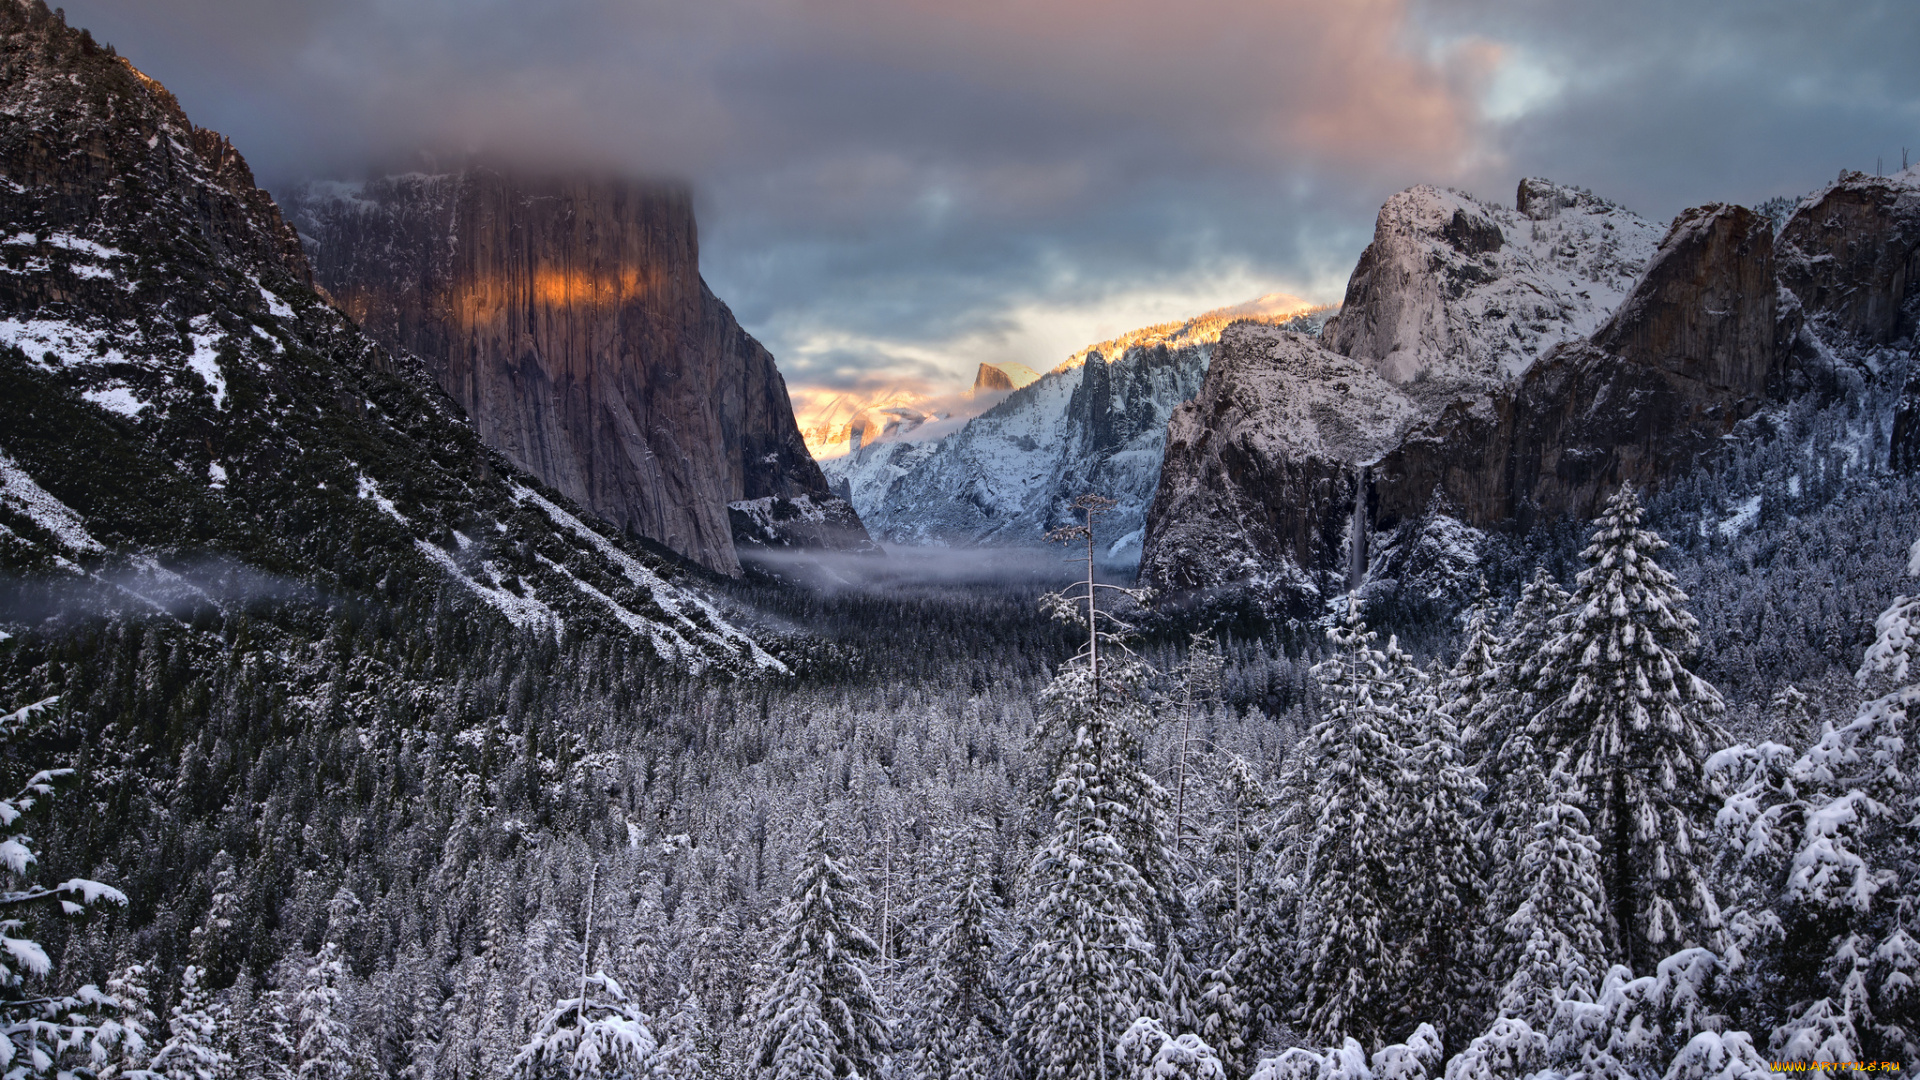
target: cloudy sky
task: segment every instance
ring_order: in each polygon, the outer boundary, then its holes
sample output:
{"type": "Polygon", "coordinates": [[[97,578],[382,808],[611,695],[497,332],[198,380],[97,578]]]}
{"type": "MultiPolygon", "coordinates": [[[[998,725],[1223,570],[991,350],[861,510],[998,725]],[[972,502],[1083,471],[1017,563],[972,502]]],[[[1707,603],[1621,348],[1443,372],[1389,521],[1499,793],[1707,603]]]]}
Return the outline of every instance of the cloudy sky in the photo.
{"type": "Polygon", "coordinates": [[[697,190],[705,275],[801,390],[965,380],[979,361],[1016,360],[1043,371],[1092,339],[1275,291],[1336,301],[1385,196],[1415,182],[1445,183],[1509,203],[1518,177],[1537,174],[1584,186],[1659,220],[1700,202],[1803,194],[1845,169],[1897,168],[1904,145],[1920,156],[1920,21],[1910,0],[1568,0],[1157,0],[64,0],[70,22],[90,28],[172,89],[196,122],[229,134],[267,186],[452,160],[476,150],[682,177],[697,190]]]}

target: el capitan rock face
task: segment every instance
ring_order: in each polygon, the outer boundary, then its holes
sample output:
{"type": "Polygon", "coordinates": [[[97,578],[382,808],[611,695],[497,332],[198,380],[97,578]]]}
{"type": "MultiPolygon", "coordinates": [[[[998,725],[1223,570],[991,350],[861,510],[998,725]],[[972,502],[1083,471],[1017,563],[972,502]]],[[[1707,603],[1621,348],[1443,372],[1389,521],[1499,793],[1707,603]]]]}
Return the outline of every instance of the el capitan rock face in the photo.
{"type": "Polygon", "coordinates": [[[308,240],[316,278],[376,339],[417,354],[474,420],[486,442],[602,517],[724,574],[740,572],[728,505],[743,500],[832,495],[797,431],[784,383],[769,353],[742,329],[699,277],[696,230],[689,195],[678,187],[591,176],[531,179],[476,166],[455,174],[394,176],[360,185],[312,184],[289,200],[290,214],[308,240]]]}

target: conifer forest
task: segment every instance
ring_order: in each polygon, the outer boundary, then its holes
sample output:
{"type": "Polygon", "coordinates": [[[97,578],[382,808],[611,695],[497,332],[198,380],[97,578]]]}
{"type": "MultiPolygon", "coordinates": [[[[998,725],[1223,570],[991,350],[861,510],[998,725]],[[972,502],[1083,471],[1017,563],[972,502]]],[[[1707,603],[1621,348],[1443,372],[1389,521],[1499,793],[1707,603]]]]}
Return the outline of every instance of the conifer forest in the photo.
{"type": "Polygon", "coordinates": [[[88,618],[60,638],[12,644],[6,756],[20,794],[4,805],[17,918],[7,924],[8,1016],[16,1052],[116,1076],[1285,1078],[1749,1076],[1776,1060],[1911,1061],[1915,1036],[1913,676],[1907,545],[1852,534],[1862,514],[1920,533],[1920,486],[1884,475],[1846,483],[1769,534],[1729,538],[1696,525],[1698,491],[1643,504],[1627,489],[1571,544],[1511,553],[1461,619],[1395,631],[1354,600],[1322,626],[1198,632],[1104,586],[1091,633],[1084,592],[1025,583],[823,591],[761,573],[730,589],[725,609],[776,644],[792,675],[693,674],[648,663],[601,638],[511,633],[436,606],[405,615],[284,601],[173,622],[128,615],[88,618]],[[252,638],[235,663],[208,663],[205,652],[252,638]]]}

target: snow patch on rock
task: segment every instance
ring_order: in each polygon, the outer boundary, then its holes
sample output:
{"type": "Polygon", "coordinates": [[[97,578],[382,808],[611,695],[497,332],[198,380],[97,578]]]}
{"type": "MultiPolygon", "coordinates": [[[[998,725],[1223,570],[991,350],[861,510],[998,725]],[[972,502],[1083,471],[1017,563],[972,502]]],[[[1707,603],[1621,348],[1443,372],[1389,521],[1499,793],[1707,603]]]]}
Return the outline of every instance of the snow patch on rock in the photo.
{"type": "Polygon", "coordinates": [[[80,515],[40,487],[25,470],[6,454],[0,452],[0,502],[48,532],[70,552],[104,552],[104,546],[89,534],[80,515]]]}

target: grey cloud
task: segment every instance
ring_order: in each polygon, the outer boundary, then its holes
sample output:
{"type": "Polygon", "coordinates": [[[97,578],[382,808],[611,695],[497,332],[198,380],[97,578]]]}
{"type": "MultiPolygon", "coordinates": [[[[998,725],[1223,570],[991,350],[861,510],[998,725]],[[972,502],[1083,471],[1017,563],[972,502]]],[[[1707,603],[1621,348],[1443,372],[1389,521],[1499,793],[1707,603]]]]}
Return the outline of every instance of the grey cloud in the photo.
{"type": "Polygon", "coordinates": [[[1796,192],[1914,144],[1919,23],[1900,4],[1755,2],[1543,4],[1535,0],[1211,0],[1206,4],[897,0],[562,0],[534,5],[496,0],[73,0],[68,13],[175,90],[195,120],[230,134],[267,183],[419,165],[424,150],[447,162],[473,150],[682,176],[697,186],[707,275],[748,327],[766,339],[794,381],[848,385],[876,367],[927,379],[941,374],[920,346],[1008,333],[1011,309],[1035,301],[1067,306],[1186,282],[1231,266],[1286,290],[1336,294],[1386,194],[1415,181],[1453,183],[1504,200],[1521,174],[1583,184],[1657,218],[1699,201],[1796,192]],[[1476,112],[1496,58],[1530,57],[1563,85],[1558,95],[1500,124],[1476,112]],[[850,344],[802,352],[801,345],[830,330],[850,344]]]}

